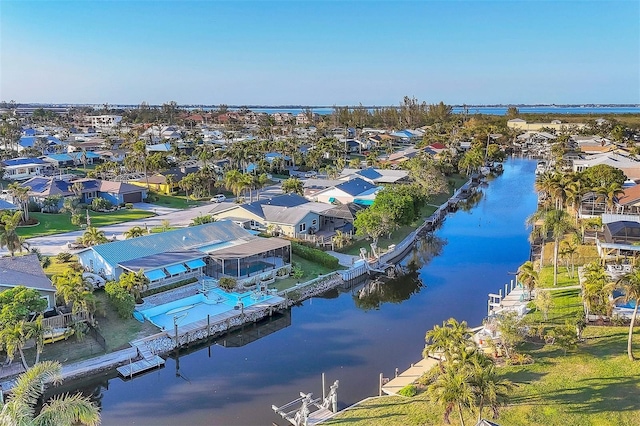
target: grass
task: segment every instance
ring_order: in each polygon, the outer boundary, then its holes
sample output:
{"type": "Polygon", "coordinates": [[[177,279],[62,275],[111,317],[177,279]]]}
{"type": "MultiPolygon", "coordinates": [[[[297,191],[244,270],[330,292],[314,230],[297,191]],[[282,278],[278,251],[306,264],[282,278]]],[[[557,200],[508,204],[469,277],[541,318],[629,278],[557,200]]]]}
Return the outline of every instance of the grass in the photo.
{"type": "MultiPolygon", "coordinates": [[[[30,217],[36,218],[40,223],[35,226],[18,228],[17,232],[19,236],[26,238],[51,235],[80,230],[83,228],[71,224],[70,215],[65,213],[52,214],[35,212],[30,214],[30,217]]],[[[89,211],[92,226],[101,227],[154,216],[154,213],[142,210],[134,209],[121,209],[114,212],[105,213],[89,211]]]]}
{"type": "Polygon", "coordinates": [[[188,198],[184,195],[167,195],[160,193],[154,192],[150,192],[150,196],[157,200],[151,203],[161,206],[179,209],[184,209],[204,204],[204,202],[196,201],[188,198]]]}
{"type": "MultiPolygon", "coordinates": [[[[575,350],[564,355],[563,351],[551,345],[524,348],[535,360],[534,365],[501,367],[500,374],[518,385],[511,396],[510,404],[501,410],[496,422],[502,425],[523,426],[561,425],[565,426],[602,425],[640,425],[640,401],[637,397],[640,387],[640,361],[629,362],[626,353],[626,327],[592,327],[587,328],[584,333],[585,341],[575,350]]],[[[386,397],[371,399],[340,414],[326,425],[348,424],[352,426],[379,425],[444,425],[442,408],[431,403],[424,392],[412,398],[400,397],[386,397]]],[[[475,424],[477,413],[465,410],[465,424],[475,424]]],[[[457,410],[451,414],[451,424],[459,425],[457,410]]],[[[485,410],[485,417],[490,417],[490,413],[485,410]]]]}
{"type": "Polygon", "coordinates": [[[74,255],[69,262],[63,263],[58,262],[55,256],[50,256],[51,262],[49,266],[43,270],[49,279],[55,275],[59,275],[63,274],[66,270],[70,268],[73,262],[77,260],[77,259],[74,255]]]}
{"type": "Polygon", "coordinates": [[[292,262],[299,266],[303,270],[304,274],[301,278],[295,278],[291,277],[283,279],[278,279],[268,287],[274,288],[280,291],[294,287],[300,282],[300,283],[311,280],[319,275],[324,275],[333,271],[333,270],[317,263],[305,259],[293,254],[292,257],[292,262]]]}

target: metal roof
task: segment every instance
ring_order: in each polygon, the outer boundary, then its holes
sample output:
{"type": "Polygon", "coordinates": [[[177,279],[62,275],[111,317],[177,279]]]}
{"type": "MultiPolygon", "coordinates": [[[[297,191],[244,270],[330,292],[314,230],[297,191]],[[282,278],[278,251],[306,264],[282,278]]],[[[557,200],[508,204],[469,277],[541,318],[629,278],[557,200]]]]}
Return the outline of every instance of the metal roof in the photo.
{"type": "Polygon", "coordinates": [[[290,246],[290,242],[286,240],[278,238],[257,238],[253,240],[211,253],[209,257],[216,259],[240,259],[253,255],[260,254],[275,249],[290,246]]]}
{"type": "Polygon", "coordinates": [[[237,240],[248,240],[256,238],[244,229],[230,221],[224,220],[211,223],[128,239],[94,246],[88,249],[94,251],[112,265],[161,253],[191,250],[196,250],[202,247],[216,243],[227,242],[237,240]]]}
{"type": "Polygon", "coordinates": [[[354,196],[362,193],[377,187],[371,184],[360,178],[355,178],[334,187],[350,195],[354,196]]]}
{"type": "Polygon", "coordinates": [[[164,267],[168,265],[172,265],[177,263],[190,261],[192,260],[201,259],[206,255],[202,252],[197,250],[183,250],[185,251],[165,252],[130,260],[125,262],[121,262],[119,265],[128,270],[137,271],[141,269],[147,270],[164,267]]]}

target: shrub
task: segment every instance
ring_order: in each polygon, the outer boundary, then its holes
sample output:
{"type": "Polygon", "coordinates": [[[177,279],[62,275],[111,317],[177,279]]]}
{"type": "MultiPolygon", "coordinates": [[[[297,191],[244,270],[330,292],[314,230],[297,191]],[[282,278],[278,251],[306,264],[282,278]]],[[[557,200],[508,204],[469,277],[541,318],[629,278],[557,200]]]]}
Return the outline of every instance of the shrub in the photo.
{"type": "Polygon", "coordinates": [[[56,255],[56,260],[60,263],[66,263],[71,261],[72,255],[71,253],[67,252],[61,252],[56,255]]]}
{"type": "Polygon", "coordinates": [[[92,199],[91,205],[91,209],[95,211],[106,210],[108,210],[112,208],[113,204],[109,201],[103,198],[99,197],[92,199]]]}
{"type": "Polygon", "coordinates": [[[125,203],[124,206],[127,209],[133,209],[133,204],[131,203],[125,203]]]}
{"type": "Polygon", "coordinates": [[[224,277],[219,280],[219,286],[224,289],[229,290],[231,290],[236,287],[237,282],[236,279],[229,277],[224,277]]]}
{"type": "Polygon", "coordinates": [[[120,286],[118,282],[112,281],[106,282],[105,291],[111,304],[121,318],[125,319],[131,317],[133,313],[135,305],[135,301],[134,296],[130,294],[127,290],[120,286]]]}
{"type": "Polygon", "coordinates": [[[416,386],[415,386],[411,384],[404,387],[398,391],[398,394],[404,396],[408,397],[412,397],[416,395],[418,393],[417,390],[416,386]]]}
{"type": "Polygon", "coordinates": [[[31,199],[28,203],[28,211],[31,212],[40,212],[42,208],[42,207],[39,203],[32,200],[31,199]]]}
{"type": "Polygon", "coordinates": [[[338,259],[326,253],[321,250],[305,246],[294,241],[291,245],[292,253],[297,255],[305,259],[322,265],[328,268],[333,269],[339,269],[339,264],[338,259]]]}

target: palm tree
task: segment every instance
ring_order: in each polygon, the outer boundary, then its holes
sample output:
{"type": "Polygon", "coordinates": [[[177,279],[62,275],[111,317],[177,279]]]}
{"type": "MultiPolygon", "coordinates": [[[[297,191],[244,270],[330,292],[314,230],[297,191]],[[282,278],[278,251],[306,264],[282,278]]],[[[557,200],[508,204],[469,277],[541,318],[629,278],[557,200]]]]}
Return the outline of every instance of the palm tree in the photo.
{"type": "Polygon", "coordinates": [[[0,218],[0,247],[7,247],[12,257],[13,257],[16,251],[22,252],[26,243],[21,239],[17,233],[17,228],[22,219],[22,212],[18,212],[12,213],[8,211],[5,211],[0,218]]]}
{"type": "Polygon", "coordinates": [[[140,301],[142,292],[143,292],[148,288],[149,282],[148,278],[144,274],[143,270],[139,270],[137,273],[131,272],[122,274],[119,279],[119,285],[128,291],[134,297],[136,301],[140,301]]]}
{"type": "Polygon", "coordinates": [[[608,314],[611,309],[611,305],[609,302],[609,297],[617,284],[609,282],[609,276],[601,265],[595,261],[584,266],[583,271],[582,292],[587,316],[592,312],[596,312],[600,314],[608,314]]]}
{"type": "Polygon", "coordinates": [[[531,293],[537,286],[539,282],[539,276],[538,272],[536,272],[532,261],[527,261],[520,266],[517,272],[518,281],[522,283],[525,287],[529,293],[529,298],[531,297],[531,293]]]}
{"type": "Polygon", "coordinates": [[[557,285],[557,271],[560,240],[564,237],[567,232],[574,230],[573,223],[568,213],[562,210],[550,210],[546,211],[538,211],[527,219],[528,224],[535,224],[538,220],[542,220],[542,225],[541,229],[543,237],[543,245],[544,243],[544,237],[550,233],[552,235],[554,242],[554,286],[557,285]]]}
{"type": "Polygon", "coordinates": [[[86,246],[91,246],[105,243],[108,241],[105,235],[105,231],[99,230],[95,227],[88,227],[81,237],[82,243],[86,246]]]}
{"type": "Polygon", "coordinates": [[[128,230],[124,233],[125,239],[129,239],[139,237],[144,235],[148,232],[145,229],[139,226],[134,226],[128,230]]]}
{"type": "Polygon", "coordinates": [[[426,333],[425,339],[427,343],[423,351],[423,357],[427,357],[433,354],[442,353],[441,359],[449,360],[454,358],[455,354],[461,351],[466,345],[468,341],[470,331],[467,325],[466,321],[459,322],[453,318],[451,318],[444,322],[442,326],[435,325],[434,328],[426,333]]]}
{"type": "Polygon", "coordinates": [[[82,273],[68,268],[62,275],[54,275],[52,279],[53,284],[56,288],[57,294],[63,299],[66,304],[72,304],[72,312],[76,313],[85,311],[91,314],[95,311],[96,305],[96,300],[93,294],[93,287],[84,280],[82,273]]]}
{"type": "Polygon", "coordinates": [[[615,202],[618,198],[618,196],[624,193],[622,186],[617,182],[612,182],[607,185],[594,188],[594,190],[605,203],[605,213],[608,207],[610,212],[613,212],[615,202]]]}
{"type": "Polygon", "coordinates": [[[8,189],[9,193],[12,197],[14,201],[17,201],[20,206],[22,210],[22,215],[24,222],[28,222],[29,218],[28,202],[29,198],[29,191],[31,188],[27,186],[21,186],[19,182],[16,182],[9,184],[8,189]]]}
{"type": "Polygon", "coordinates": [[[573,240],[565,240],[561,241],[560,246],[559,253],[560,257],[566,259],[566,263],[567,271],[569,278],[573,278],[575,271],[574,256],[577,252],[578,246],[577,236],[575,234],[573,240]]]}
{"type": "Polygon", "coordinates": [[[25,370],[29,368],[24,355],[23,349],[28,339],[25,333],[25,323],[24,319],[19,321],[5,324],[0,331],[0,341],[7,355],[9,363],[13,362],[16,352],[20,355],[21,362],[25,370]]]}
{"type": "Polygon", "coordinates": [[[633,361],[635,359],[632,350],[632,344],[633,330],[640,300],[640,269],[636,269],[621,278],[618,282],[624,293],[622,297],[623,301],[626,303],[633,301],[635,305],[629,327],[627,350],[628,354],[629,360],[633,361]]]}
{"type": "Polygon", "coordinates": [[[62,368],[59,362],[46,361],[37,364],[26,372],[19,376],[7,402],[3,403],[0,399],[0,424],[9,425],[33,425],[38,426],[51,425],[70,426],[78,424],[90,426],[97,426],[100,422],[100,413],[98,408],[87,398],[79,394],[59,396],[47,400],[37,414],[36,408],[44,392],[46,383],[58,384],[62,381],[61,372],[62,368]]]}
{"type": "Polygon", "coordinates": [[[34,339],[35,344],[36,348],[36,356],[34,364],[38,364],[44,345],[44,336],[47,331],[48,327],[44,326],[43,320],[43,316],[41,313],[35,320],[28,322],[24,323],[24,329],[25,335],[27,339],[34,339]]]}
{"type": "Polygon", "coordinates": [[[499,407],[506,404],[510,392],[514,386],[512,382],[498,376],[496,367],[494,362],[483,354],[479,353],[479,355],[472,358],[469,366],[472,372],[471,377],[471,381],[472,391],[475,397],[478,408],[478,422],[481,421],[484,407],[487,406],[491,408],[493,412],[493,418],[497,418],[499,407]]]}
{"type": "Polygon", "coordinates": [[[459,368],[452,364],[448,364],[443,371],[427,389],[430,399],[437,404],[444,407],[444,422],[449,423],[449,417],[454,408],[458,408],[461,425],[464,426],[463,408],[469,408],[474,402],[474,397],[468,369],[464,368],[459,368]]]}

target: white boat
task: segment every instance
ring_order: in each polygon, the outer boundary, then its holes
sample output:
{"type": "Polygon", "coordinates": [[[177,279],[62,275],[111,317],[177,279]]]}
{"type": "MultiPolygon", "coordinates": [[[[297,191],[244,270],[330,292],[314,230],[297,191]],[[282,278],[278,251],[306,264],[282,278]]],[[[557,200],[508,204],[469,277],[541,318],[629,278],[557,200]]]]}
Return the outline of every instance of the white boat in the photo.
{"type": "Polygon", "coordinates": [[[537,175],[543,174],[546,171],[547,167],[546,162],[542,161],[539,161],[536,168],[535,173],[537,175]]]}

